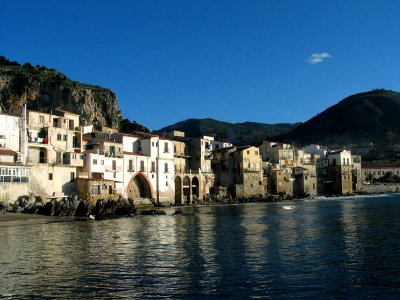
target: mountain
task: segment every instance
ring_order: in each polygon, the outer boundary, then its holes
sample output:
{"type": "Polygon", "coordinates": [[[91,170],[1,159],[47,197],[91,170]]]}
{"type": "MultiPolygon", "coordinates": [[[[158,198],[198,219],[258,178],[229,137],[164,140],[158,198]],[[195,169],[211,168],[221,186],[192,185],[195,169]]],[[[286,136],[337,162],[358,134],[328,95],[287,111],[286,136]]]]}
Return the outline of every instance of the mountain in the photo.
{"type": "Polygon", "coordinates": [[[348,97],[290,131],[275,137],[276,140],[293,143],[299,146],[312,143],[316,143],[324,145],[343,145],[369,143],[378,144],[394,144],[400,142],[400,93],[393,91],[381,89],[357,94],[348,97]]]}
{"type": "Polygon", "coordinates": [[[299,125],[299,123],[293,124],[286,123],[278,124],[268,124],[252,122],[234,123],[224,122],[208,118],[204,119],[188,119],[163,128],[156,131],[160,133],[174,130],[183,131],[187,137],[196,137],[204,135],[214,136],[218,140],[228,141],[237,145],[256,145],[260,143],[264,140],[270,137],[285,133],[299,125]]]}
{"type": "Polygon", "coordinates": [[[111,90],[96,86],[77,82],[71,80],[61,73],[56,70],[37,65],[35,67],[28,63],[21,65],[17,62],[11,61],[0,55],[0,102],[1,112],[13,114],[20,114],[26,98],[28,109],[37,110],[49,113],[51,110],[62,109],[70,111],[79,114],[83,125],[91,124],[95,117],[102,125],[110,127],[118,127],[122,117],[118,104],[117,97],[111,90]]]}

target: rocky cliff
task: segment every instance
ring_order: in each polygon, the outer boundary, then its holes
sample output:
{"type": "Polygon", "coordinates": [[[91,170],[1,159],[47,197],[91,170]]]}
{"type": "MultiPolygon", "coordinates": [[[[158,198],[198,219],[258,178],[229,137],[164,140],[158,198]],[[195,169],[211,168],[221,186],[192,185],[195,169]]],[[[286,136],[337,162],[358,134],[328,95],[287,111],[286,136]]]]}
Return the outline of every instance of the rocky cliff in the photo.
{"type": "Polygon", "coordinates": [[[118,127],[122,117],[118,104],[116,96],[112,91],[101,87],[81,83],[71,80],[58,71],[41,66],[33,66],[26,62],[22,67],[19,63],[10,61],[3,57],[0,57],[0,106],[3,113],[20,114],[22,110],[23,105],[26,99],[28,109],[36,110],[46,112],[57,109],[61,109],[73,112],[80,115],[82,125],[88,125],[92,124],[93,119],[97,119],[101,125],[112,127],[118,127]]]}

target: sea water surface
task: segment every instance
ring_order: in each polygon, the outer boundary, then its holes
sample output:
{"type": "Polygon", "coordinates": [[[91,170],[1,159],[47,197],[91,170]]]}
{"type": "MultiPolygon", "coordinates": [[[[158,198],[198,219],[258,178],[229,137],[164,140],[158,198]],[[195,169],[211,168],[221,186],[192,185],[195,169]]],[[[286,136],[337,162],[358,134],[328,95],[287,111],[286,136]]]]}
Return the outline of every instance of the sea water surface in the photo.
{"type": "Polygon", "coordinates": [[[316,200],[221,206],[206,206],[182,208],[183,214],[173,214],[177,208],[167,209],[167,216],[139,216],[101,221],[64,219],[60,218],[0,223],[0,298],[11,299],[37,298],[44,299],[180,298],[219,298],[223,299],[248,298],[395,298],[400,296],[400,195],[335,198],[316,200]]]}

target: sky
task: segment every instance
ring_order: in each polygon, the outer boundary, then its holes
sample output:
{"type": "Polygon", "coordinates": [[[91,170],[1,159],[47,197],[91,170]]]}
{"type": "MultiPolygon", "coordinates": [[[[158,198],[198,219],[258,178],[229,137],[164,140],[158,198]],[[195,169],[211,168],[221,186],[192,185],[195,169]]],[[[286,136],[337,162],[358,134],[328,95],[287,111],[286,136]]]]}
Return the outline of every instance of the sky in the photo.
{"type": "Polygon", "coordinates": [[[277,1],[168,0],[114,1],[92,0],[0,0],[0,54],[11,60],[54,68],[74,80],[107,88],[115,92],[124,118],[136,121],[153,130],[190,118],[210,118],[233,123],[249,121],[267,123],[303,122],[352,94],[382,88],[400,91],[400,17],[400,1],[339,0],[299,1],[277,1]]]}

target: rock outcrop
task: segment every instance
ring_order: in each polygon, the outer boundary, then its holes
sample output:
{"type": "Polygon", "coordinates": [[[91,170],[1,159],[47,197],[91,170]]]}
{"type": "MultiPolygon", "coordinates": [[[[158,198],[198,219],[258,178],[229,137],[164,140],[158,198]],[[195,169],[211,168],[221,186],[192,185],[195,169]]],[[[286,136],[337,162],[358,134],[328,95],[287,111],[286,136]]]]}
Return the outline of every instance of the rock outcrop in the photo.
{"type": "Polygon", "coordinates": [[[58,201],[54,199],[44,204],[36,201],[34,197],[21,197],[12,205],[6,205],[0,202],[0,212],[9,212],[44,215],[49,216],[67,216],[88,217],[93,214],[97,218],[103,217],[120,216],[129,216],[136,213],[136,209],[132,199],[127,200],[122,197],[117,200],[105,199],[100,199],[96,202],[92,202],[75,197],[71,197],[64,199],[58,201]]]}
{"type": "Polygon", "coordinates": [[[22,110],[23,105],[26,99],[28,109],[38,110],[48,113],[56,109],[61,109],[73,112],[80,115],[82,125],[91,125],[96,118],[100,125],[116,128],[122,119],[122,115],[118,105],[116,95],[110,90],[97,86],[85,84],[70,80],[63,74],[55,70],[40,66],[33,67],[28,62],[22,66],[15,62],[9,61],[3,57],[0,57],[0,107],[3,112],[13,114],[20,114],[22,110]]]}

